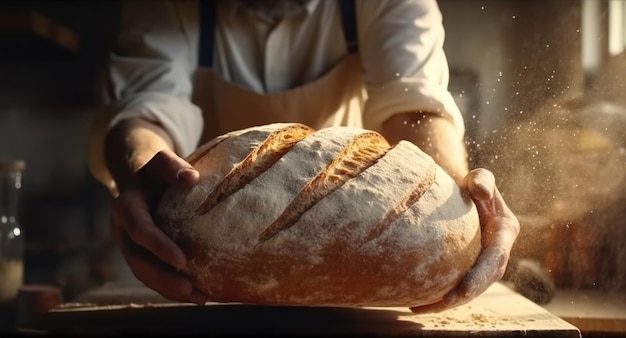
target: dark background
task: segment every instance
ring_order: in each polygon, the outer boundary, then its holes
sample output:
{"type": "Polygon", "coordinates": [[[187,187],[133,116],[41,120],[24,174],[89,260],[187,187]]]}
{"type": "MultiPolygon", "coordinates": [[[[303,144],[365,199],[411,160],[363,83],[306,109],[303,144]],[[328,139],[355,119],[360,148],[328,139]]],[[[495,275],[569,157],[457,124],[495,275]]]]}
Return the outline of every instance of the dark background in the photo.
{"type": "Polygon", "coordinates": [[[2,1],[0,5],[0,158],[22,158],[28,164],[23,176],[19,216],[26,238],[25,282],[61,285],[66,298],[71,298],[83,291],[105,281],[118,278],[116,252],[109,241],[107,208],[110,202],[109,194],[90,176],[86,164],[88,126],[100,103],[99,79],[118,23],[120,1],[2,1]]]}

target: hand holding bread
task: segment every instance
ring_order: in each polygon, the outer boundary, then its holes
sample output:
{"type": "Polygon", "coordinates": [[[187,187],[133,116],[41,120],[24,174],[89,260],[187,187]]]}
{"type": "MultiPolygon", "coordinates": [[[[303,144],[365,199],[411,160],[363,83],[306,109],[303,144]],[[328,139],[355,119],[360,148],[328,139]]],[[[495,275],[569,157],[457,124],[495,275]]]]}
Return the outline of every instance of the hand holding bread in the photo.
{"type": "Polygon", "coordinates": [[[476,205],[479,213],[482,231],[482,251],[478,259],[461,283],[447,294],[439,302],[423,306],[410,308],[415,313],[423,313],[438,312],[465,304],[480,295],[490,286],[501,279],[507,267],[513,245],[520,231],[520,224],[518,219],[506,204],[496,185],[494,176],[488,169],[478,168],[471,171],[464,179],[461,187],[470,194],[476,205]]]}
{"type": "Polygon", "coordinates": [[[117,192],[110,211],[110,224],[111,236],[119,248],[130,269],[137,279],[166,298],[177,301],[201,304],[205,303],[205,297],[194,289],[188,277],[179,271],[186,266],[186,257],[180,247],[154,225],[151,213],[155,204],[160,198],[165,187],[190,187],[197,183],[199,174],[191,165],[171,151],[167,134],[159,125],[140,119],[129,119],[116,124],[108,133],[106,143],[106,163],[114,179],[117,192]]]}

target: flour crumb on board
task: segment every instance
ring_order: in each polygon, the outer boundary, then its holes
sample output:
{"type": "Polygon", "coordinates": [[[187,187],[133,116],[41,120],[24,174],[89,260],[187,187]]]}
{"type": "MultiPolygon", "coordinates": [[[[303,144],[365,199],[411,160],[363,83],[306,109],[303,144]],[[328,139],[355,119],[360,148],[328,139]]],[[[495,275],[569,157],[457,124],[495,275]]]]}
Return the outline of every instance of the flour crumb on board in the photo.
{"type": "Polygon", "coordinates": [[[483,314],[473,313],[472,313],[471,317],[477,322],[487,322],[488,320],[487,316],[483,314]]]}
{"type": "Polygon", "coordinates": [[[448,315],[437,318],[434,322],[433,327],[446,327],[461,324],[464,326],[473,325],[480,327],[490,327],[494,328],[501,324],[509,324],[524,325],[524,322],[534,322],[534,319],[521,320],[511,316],[491,316],[480,313],[472,313],[468,316],[454,316],[448,315]]]}

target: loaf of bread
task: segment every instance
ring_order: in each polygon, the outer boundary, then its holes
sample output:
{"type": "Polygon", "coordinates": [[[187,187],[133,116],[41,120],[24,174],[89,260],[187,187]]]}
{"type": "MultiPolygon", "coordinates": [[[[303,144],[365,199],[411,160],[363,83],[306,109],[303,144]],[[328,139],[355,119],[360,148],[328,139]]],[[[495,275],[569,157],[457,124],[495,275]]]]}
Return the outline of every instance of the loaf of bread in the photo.
{"type": "Polygon", "coordinates": [[[436,302],[459,283],[474,263],[480,251],[480,227],[475,205],[431,158],[410,142],[402,141],[391,147],[379,133],[356,128],[336,127],[314,130],[302,124],[276,123],[227,133],[203,145],[186,158],[201,174],[200,183],[190,189],[166,191],[155,211],[155,223],[183,249],[189,259],[186,271],[196,287],[207,295],[211,301],[290,306],[418,306],[436,302]]]}

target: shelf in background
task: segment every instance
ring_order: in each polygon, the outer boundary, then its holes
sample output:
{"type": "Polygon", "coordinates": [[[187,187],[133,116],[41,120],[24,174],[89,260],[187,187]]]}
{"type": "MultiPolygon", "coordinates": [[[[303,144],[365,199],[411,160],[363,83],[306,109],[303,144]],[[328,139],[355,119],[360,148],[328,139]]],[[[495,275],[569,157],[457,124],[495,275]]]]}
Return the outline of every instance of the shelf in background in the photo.
{"type": "Polygon", "coordinates": [[[0,37],[3,42],[3,53],[0,57],[4,59],[31,59],[70,56],[75,55],[81,51],[81,40],[79,35],[68,26],[40,12],[29,10],[8,10],[0,13],[0,37]]]}

